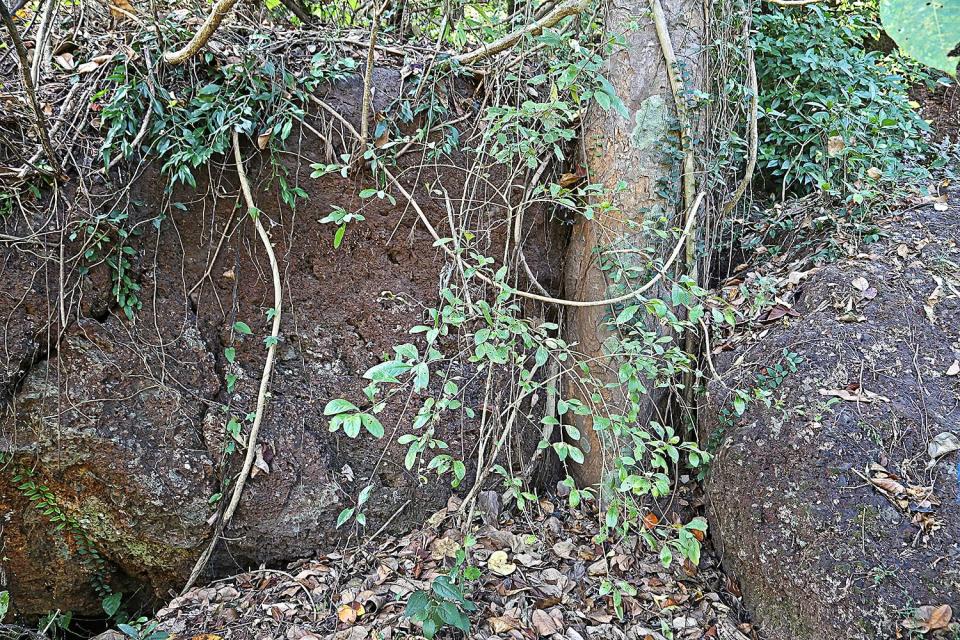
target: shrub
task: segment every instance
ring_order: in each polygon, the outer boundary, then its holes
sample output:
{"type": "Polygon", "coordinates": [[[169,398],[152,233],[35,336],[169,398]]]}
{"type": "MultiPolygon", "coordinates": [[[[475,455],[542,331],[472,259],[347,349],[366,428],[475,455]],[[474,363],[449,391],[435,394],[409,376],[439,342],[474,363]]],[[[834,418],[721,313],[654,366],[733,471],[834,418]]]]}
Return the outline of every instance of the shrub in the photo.
{"type": "Polygon", "coordinates": [[[767,12],[755,16],[755,47],[760,96],[759,168],[777,191],[803,195],[817,190],[858,205],[907,181],[925,176],[925,171],[916,167],[916,160],[928,150],[923,134],[930,129],[910,104],[906,74],[911,68],[898,54],[873,50],[881,35],[874,2],[848,2],[832,8],[821,5],[807,5],[801,8],[766,8],[767,12]]]}

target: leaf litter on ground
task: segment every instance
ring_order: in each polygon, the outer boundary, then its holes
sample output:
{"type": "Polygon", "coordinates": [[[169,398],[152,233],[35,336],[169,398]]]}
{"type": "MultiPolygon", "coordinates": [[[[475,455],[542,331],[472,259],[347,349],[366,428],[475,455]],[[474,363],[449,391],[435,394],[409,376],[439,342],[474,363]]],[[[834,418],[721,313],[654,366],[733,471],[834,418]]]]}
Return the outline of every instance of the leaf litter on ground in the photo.
{"type": "MultiPolygon", "coordinates": [[[[721,573],[707,549],[699,567],[676,563],[669,569],[634,535],[618,543],[596,544],[600,518],[589,502],[570,510],[565,502],[542,499],[532,512],[517,517],[477,518],[470,532],[478,544],[470,548],[469,563],[482,571],[465,595],[478,606],[469,616],[472,628],[467,636],[449,626],[439,631],[436,638],[589,640],[596,639],[651,640],[717,638],[723,640],[754,640],[759,637],[751,625],[744,622],[736,585],[721,573]],[[600,595],[605,580],[619,586],[623,616],[618,616],[612,595],[600,595]]],[[[156,613],[161,629],[182,640],[211,633],[225,640],[316,640],[384,640],[422,637],[423,629],[404,615],[406,603],[416,591],[430,591],[433,580],[448,573],[465,538],[451,523],[460,506],[456,497],[422,527],[400,537],[384,537],[350,549],[320,553],[316,558],[293,563],[284,571],[264,569],[250,571],[191,590],[156,613]]],[[[676,513],[649,521],[675,522],[676,513]]]]}

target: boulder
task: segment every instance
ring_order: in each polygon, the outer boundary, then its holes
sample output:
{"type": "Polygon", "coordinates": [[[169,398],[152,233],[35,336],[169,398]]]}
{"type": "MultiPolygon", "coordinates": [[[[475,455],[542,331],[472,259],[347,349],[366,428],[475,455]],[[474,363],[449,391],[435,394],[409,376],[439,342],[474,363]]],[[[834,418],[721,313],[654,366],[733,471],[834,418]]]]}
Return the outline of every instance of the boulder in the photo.
{"type": "MultiPolygon", "coordinates": [[[[164,194],[164,182],[151,169],[135,183],[129,218],[142,229],[131,264],[143,307],[130,319],[118,308],[94,317],[74,312],[58,346],[20,360],[0,430],[0,449],[11,462],[0,479],[0,503],[14,611],[29,618],[57,608],[99,614],[99,598],[91,586],[101,579],[116,591],[137,592],[155,601],[181,587],[211,534],[210,522],[241,465],[242,447],[228,453],[227,421],[253,413],[265,356],[273,292],[267,259],[251,224],[223,192],[238,189],[235,173],[199,177],[197,190],[164,194]],[[57,529],[47,514],[27,508],[27,496],[12,480],[13,469],[30,469],[34,481],[49,488],[59,509],[83,531],[79,537],[57,529]],[[77,560],[85,539],[105,560],[100,570],[77,560]],[[154,223],[153,218],[169,197],[182,205],[154,223]],[[237,320],[248,324],[252,336],[233,330],[237,320]],[[235,349],[235,362],[226,359],[226,348],[235,349]]],[[[247,482],[239,508],[209,566],[208,578],[262,565],[279,566],[332,546],[352,529],[337,526],[338,515],[368,484],[374,488],[365,509],[368,529],[404,530],[444,506],[452,492],[450,477],[439,478],[422,463],[405,469],[406,448],[395,441],[406,430],[425,394],[397,394],[379,417],[387,430],[383,440],[332,433],[323,410],[330,399],[342,397],[363,406],[364,372],[403,342],[422,343],[408,333],[439,300],[445,265],[431,237],[404,203],[358,197],[370,183],[369,174],[311,179],[311,167],[290,155],[287,179],[308,193],[292,211],[274,191],[254,190],[283,272],[284,313],[278,355],[261,433],[256,475],[247,482]],[[333,247],[334,227],[319,221],[337,206],[362,211],[367,220],[350,224],[340,247],[333,247]]],[[[466,461],[469,487],[471,449],[479,439],[484,381],[451,336],[445,368],[460,375],[465,404],[476,410],[477,420],[454,415],[438,424],[435,435],[466,461]]],[[[454,195],[470,172],[443,166],[406,174],[402,162],[395,170],[437,227],[447,229],[446,199],[423,185],[441,184],[454,195]]],[[[492,202],[468,221],[478,244],[500,256],[507,237],[506,205],[497,205],[497,171],[469,189],[475,198],[492,202]]],[[[546,211],[523,218],[528,266],[546,287],[559,282],[549,265],[558,262],[546,211]]],[[[360,84],[353,81],[324,98],[354,122],[359,118],[360,84]]],[[[252,182],[260,186],[276,171],[255,148],[243,148],[252,182]]],[[[399,89],[398,72],[377,71],[377,109],[385,109],[399,89]]],[[[341,152],[304,130],[299,146],[321,160],[341,152]]],[[[506,449],[520,461],[534,449],[540,430],[534,425],[506,449]]],[[[0,296],[12,300],[19,283],[0,281],[0,296]]],[[[11,249],[5,261],[28,271],[17,250],[11,249]]],[[[56,301],[55,290],[47,289],[42,297],[56,301]]]]}
{"type": "Polygon", "coordinates": [[[960,615],[960,492],[958,486],[960,419],[960,247],[960,209],[937,212],[930,206],[899,215],[883,225],[885,237],[878,243],[863,245],[860,253],[811,272],[795,291],[797,318],[787,314],[715,361],[723,379],[710,385],[709,405],[700,411],[702,436],[719,444],[708,482],[710,530],[726,570],[738,580],[746,604],[768,640],[898,637],[908,629],[941,629],[947,611],[960,615]],[[755,398],[739,416],[733,397],[741,390],[755,398]]]}

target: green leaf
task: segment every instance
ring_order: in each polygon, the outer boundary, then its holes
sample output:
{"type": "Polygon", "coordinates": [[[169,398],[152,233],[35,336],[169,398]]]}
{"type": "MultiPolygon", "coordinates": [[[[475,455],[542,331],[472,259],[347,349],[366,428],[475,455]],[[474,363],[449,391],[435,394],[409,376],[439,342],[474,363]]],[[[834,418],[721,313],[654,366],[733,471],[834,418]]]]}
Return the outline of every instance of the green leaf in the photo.
{"type": "Polygon", "coordinates": [[[340,225],[337,229],[335,233],[334,240],[333,244],[334,248],[339,248],[345,235],[346,225],[340,225]]]}
{"type": "Polygon", "coordinates": [[[419,618],[426,610],[429,604],[429,597],[427,591],[419,590],[412,594],[406,605],[405,614],[407,617],[414,618],[419,618]]]}
{"type": "Polygon", "coordinates": [[[424,636],[430,640],[434,637],[438,629],[438,625],[436,621],[432,618],[428,618],[423,621],[423,632],[424,636]]]}
{"type": "Polygon", "coordinates": [[[444,600],[459,602],[463,600],[462,592],[454,585],[450,581],[448,576],[441,575],[435,578],[432,584],[432,590],[444,600]]]}
{"type": "Polygon", "coordinates": [[[324,409],[324,416],[330,416],[335,415],[349,411],[359,411],[359,409],[352,403],[344,399],[334,399],[327,403],[324,409]]]}
{"type": "Polygon", "coordinates": [[[439,611],[441,618],[444,622],[457,628],[467,634],[470,629],[470,623],[468,619],[459,609],[454,603],[446,602],[440,606],[439,611]]]}
{"type": "Polygon", "coordinates": [[[946,72],[955,77],[960,59],[960,0],[881,0],[879,9],[883,27],[905,53],[924,64],[946,72]]]}
{"type": "Polygon", "coordinates": [[[384,434],[384,427],[376,417],[370,414],[364,413],[360,415],[363,426],[368,432],[376,438],[382,438],[384,434]]]}
{"type": "Polygon", "coordinates": [[[0,591],[0,622],[2,622],[9,608],[10,595],[8,591],[0,591]]]}
{"type": "Polygon", "coordinates": [[[340,512],[337,520],[336,527],[339,528],[351,518],[354,512],[354,508],[346,508],[340,512]]]}
{"type": "Polygon", "coordinates": [[[671,551],[668,546],[664,544],[661,548],[659,556],[662,565],[668,568],[672,562],[673,556],[671,551]]]}
{"type": "Polygon", "coordinates": [[[232,347],[228,347],[224,349],[224,355],[229,364],[234,364],[236,357],[236,349],[232,347]]]}
{"type": "MultiPolygon", "coordinates": [[[[115,592],[102,599],[102,607],[107,616],[112,618],[119,609],[122,598],[122,593],[118,592],[115,592]]],[[[1,614],[0,618],[2,618],[1,614]]]]}
{"type": "Polygon", "coordinates": [[[251,335],[252,331],[249,326],[245,323],[241,321],[236,321],[233,326],[234,330],[242,334],[247,335],[251,335]]]}
{"type": "Polygon", "coordinates": [[[344,433],[351,438],[356,438],[360,432],[362,423],[360,414],[352,414],[345,417],[343,424],[344,433]]]}

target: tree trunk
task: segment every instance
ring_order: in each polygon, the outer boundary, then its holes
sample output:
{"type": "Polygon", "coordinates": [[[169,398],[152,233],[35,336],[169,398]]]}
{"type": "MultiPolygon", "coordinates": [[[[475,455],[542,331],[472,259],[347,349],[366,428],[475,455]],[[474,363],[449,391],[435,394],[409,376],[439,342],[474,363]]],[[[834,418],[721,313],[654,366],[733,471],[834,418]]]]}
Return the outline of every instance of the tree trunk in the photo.
{"type": "MultiPolygon", "coordinates": [[[[642,222],[665,216],[676,225],[681,207],[681,165],[676,154],[668,153],[666,146],[680,147],[674,96],[672,92],[667,67],[650,12],[648,0],[634,0],[624,3],[610,3],[606,17],[607,30],[624,36],[626,46],[610,57],[605,72],[630,114],[629,120],[613,109],[606,112],[594,109],[587,123],[582,141],[585,160],[592,183],[602,183],[609,191],[622,181],[627,187],[613,196],[614,213],[599,213],[592,221],[582,218],[575,224],[567,253],[566,288],[570,299],[597,300],[624,294],[644,282],[622,279],[614,284],[600,262],[614,260],[623,267],[642,267],[641,260],[627,251],[652,247],[653,258],[663,258],[674,246],[673,241],[663,243],[642,230],[642,222]]],[[[571,308],[566,318],[566,338],[592,362],[592,375],[603,382],[616,382],[618,365],[609,348],[616,338],[604,322],[617,313],[609,306],[571,308]]],[[[705,66],[700,48],[705,28],[706,0],[680,0],[663,7],[682,73],[688,83],[695,82],[705,66]]],[[[584,463],[574,471],[580,484],[595,485],[602,480],[617,454],[618,444],[607,432],[594,432],[589,416],[576,418],[589,448],[584,463]]],[[[640,420],[655,419],[664,404],[665,390],[652,390],[640,420]]],[[[605,390],[603,401],[614,412],[625,403],[619,390],[605,390]]],[[[589,402],[582,390],[568,380],[567,395],[589,402]]],[[[650,297],[661,297],[662,289],[649,292],[650,297]]]]}

